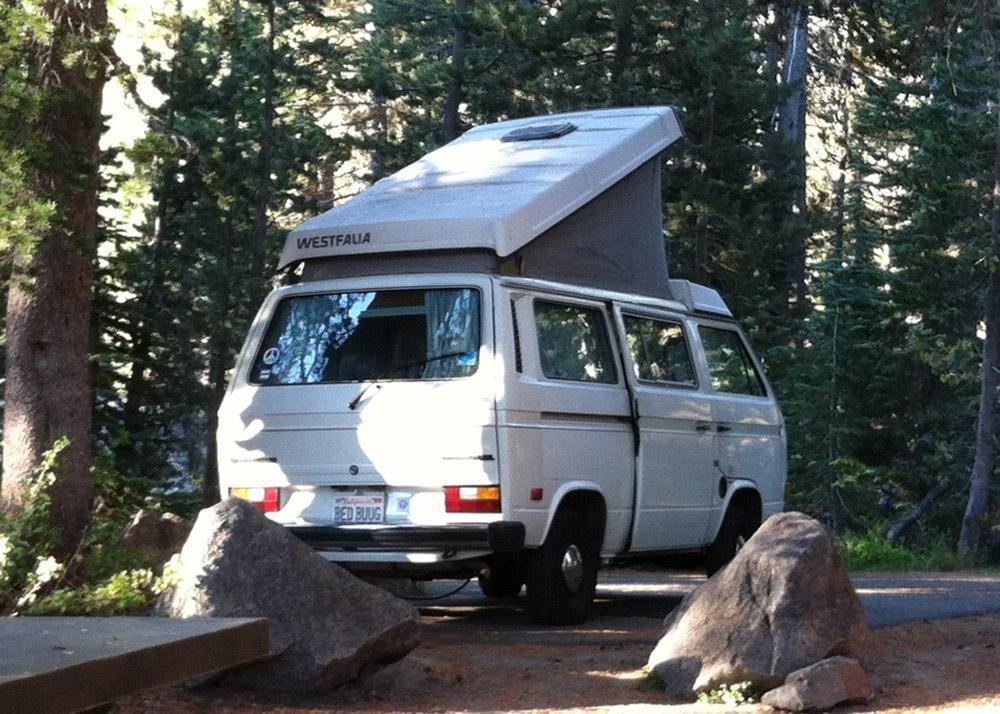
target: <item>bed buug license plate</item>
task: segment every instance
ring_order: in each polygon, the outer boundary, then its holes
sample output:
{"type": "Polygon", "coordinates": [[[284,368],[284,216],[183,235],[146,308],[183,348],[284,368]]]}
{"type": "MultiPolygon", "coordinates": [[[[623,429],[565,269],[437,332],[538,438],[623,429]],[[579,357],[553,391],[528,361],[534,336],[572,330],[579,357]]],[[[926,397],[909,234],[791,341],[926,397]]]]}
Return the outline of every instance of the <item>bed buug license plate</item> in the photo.
{"type": "Polygon", "coordinates": [[[360,524],[383,523],[385,514],[385,493],[381,491],[355,491],[351,492],[338,492],[334,494],[333,519],[336,524],[360,524]]]}

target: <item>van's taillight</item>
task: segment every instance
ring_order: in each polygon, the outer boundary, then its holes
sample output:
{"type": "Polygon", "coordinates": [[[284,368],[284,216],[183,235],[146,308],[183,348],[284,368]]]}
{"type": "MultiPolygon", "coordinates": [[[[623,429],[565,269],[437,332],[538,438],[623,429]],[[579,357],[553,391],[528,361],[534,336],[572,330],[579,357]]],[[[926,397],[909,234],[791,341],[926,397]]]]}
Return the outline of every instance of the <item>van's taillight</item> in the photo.
{"type": "Polygon", "coordinates": [[[445,511],[451,513],[497,513],[501,512],[500,503],[500,488],[496,486],[477,487],[473,486],[453,486],[445,488],[445,511]]]}
{"type": "Polygon", "coordinates": [[[276,487],[253,487],[249,488],[229,488],[229,496],[239,498],[248,501],[264,512],[277,512],[280,508],[280,489],[276,487]]]}

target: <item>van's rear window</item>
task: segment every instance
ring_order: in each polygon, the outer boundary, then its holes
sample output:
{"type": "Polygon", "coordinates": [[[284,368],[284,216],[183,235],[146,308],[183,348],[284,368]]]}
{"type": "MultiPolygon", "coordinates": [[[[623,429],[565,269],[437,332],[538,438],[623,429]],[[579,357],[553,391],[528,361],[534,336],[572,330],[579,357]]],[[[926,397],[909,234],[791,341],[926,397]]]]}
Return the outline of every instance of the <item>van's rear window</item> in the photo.
{"type": "Polygon", "coordinates": [[[376,379],[387,380],[434,380],[469,376],[477,370],[480,341],[480,297],[477,289],[392,290],[301,295],[285,298],[277,306],[251,369],[250,382],[263,385],[281,385],[353,382],[376,379]]]}

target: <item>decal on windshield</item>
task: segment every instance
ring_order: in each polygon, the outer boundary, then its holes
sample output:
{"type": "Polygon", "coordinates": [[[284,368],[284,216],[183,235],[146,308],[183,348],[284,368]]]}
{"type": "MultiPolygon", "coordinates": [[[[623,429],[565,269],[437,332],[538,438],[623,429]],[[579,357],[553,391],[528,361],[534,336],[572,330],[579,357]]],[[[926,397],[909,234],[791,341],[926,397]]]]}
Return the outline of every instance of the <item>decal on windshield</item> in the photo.
{"type": "Polygon", "coordinates": [[[271,366],[278,362],[281,353],[277,347],[272,347],[265,351],[262,357],[262,361],[264,365],[271,366]]]}

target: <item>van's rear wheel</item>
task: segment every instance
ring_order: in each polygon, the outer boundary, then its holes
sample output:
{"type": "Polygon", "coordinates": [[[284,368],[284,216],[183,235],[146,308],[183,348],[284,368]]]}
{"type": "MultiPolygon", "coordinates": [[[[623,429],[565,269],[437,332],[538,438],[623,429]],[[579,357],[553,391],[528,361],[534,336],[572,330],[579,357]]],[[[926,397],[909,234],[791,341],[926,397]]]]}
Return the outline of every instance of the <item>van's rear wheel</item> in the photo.
{"type": "Polygon", "coordinates": [[[488,597],[501,598],[515,597],[520,593],[524,580],[522,564],[519,555],[495,554],[490,559],[486,567],[478,576],[478,584],[484,595],[488,597]]]}
{"type": "Polygon", "coordinates": [[[744,503],[738,502],[730,504],[715,540],[706,550],[705,561],[706,574],[710,577],[731,561],[756,530],[759,525],[753,515],[750,508],[744,503]]]}
{"type": "Polygon", "coordinates": [[[527,570],[528,611],[534,619],[544,624],[575,624],[585,621],[590,612],[595,594],[602,536],[600,525],[592,522],[585,511],[564,507],[557,512],[545,541],[531,556],[527,570]]]}

